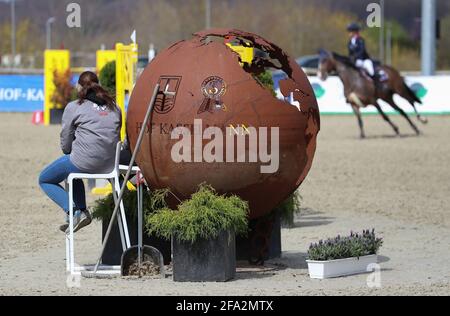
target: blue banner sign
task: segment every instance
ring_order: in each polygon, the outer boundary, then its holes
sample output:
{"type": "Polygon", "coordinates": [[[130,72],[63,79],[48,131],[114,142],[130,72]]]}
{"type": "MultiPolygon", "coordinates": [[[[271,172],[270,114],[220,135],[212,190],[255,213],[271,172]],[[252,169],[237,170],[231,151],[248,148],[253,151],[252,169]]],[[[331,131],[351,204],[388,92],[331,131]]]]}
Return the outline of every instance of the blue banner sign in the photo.
{"type": "Polygon", "coordinates": [[[0,112],[30,112],[43,110],[44,102],[44,79],[43,75],[0,75],[0,112]]]}

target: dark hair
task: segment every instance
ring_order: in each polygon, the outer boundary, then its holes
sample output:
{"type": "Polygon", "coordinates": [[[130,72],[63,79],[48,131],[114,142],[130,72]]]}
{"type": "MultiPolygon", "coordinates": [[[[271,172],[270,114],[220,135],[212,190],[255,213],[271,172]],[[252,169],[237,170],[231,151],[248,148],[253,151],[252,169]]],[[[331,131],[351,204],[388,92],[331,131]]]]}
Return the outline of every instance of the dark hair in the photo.
{"type": "Polygon", "coordinates": [[[78,99],[80,100],[77,102],[81,105],[87,97],[88,93],[93,92],[95,93],[96,97],[105,101],[105,105],[112,110],[116,108],[115,102],[113,97],[99,84],[99,80],[96,74],[90,71],[86,71],[81,74],[79,78],[78,83],[81,87],[81,89],[78,93],[78,99]]]}

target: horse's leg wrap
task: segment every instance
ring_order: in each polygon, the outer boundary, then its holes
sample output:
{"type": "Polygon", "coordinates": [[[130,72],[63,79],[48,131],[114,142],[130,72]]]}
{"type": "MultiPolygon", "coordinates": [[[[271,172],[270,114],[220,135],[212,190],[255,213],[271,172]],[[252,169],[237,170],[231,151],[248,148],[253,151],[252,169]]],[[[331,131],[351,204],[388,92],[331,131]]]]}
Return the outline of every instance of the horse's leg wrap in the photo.
{"type": "Polygon", "coordinates": [[[357,106],[361,108],[365,107],[364,103],[361,100],[357,95],[357,94],[353,92],[349,94],[349,100],[353,103],[357,105],[357,106]]]}

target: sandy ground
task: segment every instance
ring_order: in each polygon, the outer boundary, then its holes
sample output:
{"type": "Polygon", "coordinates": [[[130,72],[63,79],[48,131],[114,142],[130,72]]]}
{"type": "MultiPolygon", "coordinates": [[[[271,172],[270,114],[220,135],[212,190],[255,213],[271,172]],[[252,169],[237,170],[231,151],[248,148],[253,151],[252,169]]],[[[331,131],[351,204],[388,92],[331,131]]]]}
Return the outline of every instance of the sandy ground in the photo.
{"type": "MultiPolygon", "coordinates": [[[[283,258],[269,262],[267,270],[239,272],[236,280],[222,284],[174,283],[171,279],[157,280],[114,280],[81,279],[79,287],[69,288],[66,281],[64,239],[57,227],[62,221],[62,214],[40,190],[37,183],[38,172],[48,163],[59,156],[58,139],[60,126],[44,127],[32,126],[30,114],[0,114],[0,268],[0,294],[65,295],[251,295],[399,295],[450,294],[450,117],[431,117],[429,125],[421,127],[424,133],[422,137],[412,137],[410,129],[399,116],[393,118],[399,125],[405,137],[393,137],[390,128],[378,117],[365,117],[368,140],[359,140],[355,119],[351,116],[335,117],[323,117],[316,159],[310,174],[301,189],[303,209],[294,229],[282,229],[283,258]],[[319,239],[373,227],[385,238],[381,254],[380,288],[370,288],[367,283],[368,274],[321,281],[309,279],[304,256],[310,243],[319,239]]],[[[76,235],[77,263],[94,263],[100,249],[100,224],[96,223],[76,235]]]]}

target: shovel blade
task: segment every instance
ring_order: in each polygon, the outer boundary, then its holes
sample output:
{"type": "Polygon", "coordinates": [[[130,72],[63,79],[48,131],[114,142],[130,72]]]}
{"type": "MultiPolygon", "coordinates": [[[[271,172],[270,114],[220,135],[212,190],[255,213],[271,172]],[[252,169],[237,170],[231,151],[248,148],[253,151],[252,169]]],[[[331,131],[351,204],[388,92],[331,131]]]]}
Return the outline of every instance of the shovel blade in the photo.
{"type": "MultiPolygon", "coordinates": [[[[165,270],[163,256],[159,250],[153,247],[144,245],[141,250],[141,262],[149,261],[149,260],[159,267],[159,272],[160,277],[165,278],[165,270]]],[[[129,269],[131,265],[138,263],[138,250],[139,250],[138,246],[132,246],[123,253],[121,259],[121,276],[128,276],[129,269]]]]}

